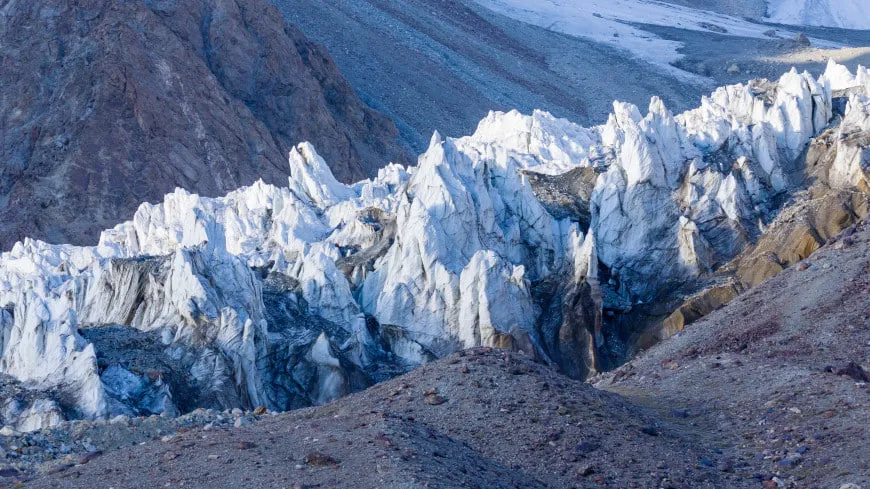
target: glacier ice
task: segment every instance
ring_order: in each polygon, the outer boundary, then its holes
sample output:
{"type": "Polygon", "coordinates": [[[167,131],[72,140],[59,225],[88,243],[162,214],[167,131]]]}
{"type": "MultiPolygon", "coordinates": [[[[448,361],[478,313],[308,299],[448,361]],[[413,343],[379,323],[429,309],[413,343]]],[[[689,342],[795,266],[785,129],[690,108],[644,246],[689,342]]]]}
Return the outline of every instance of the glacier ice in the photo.
{"type": "Polygon", "coordinates": [[[18,429],[30,430],[71,417],[97,417],[264,405],[277,410],[322,403],[461,348],[480,345],[520,349],[579,378],[598,369],[596,350],[603,345],[603,308],[655,300],[668,286],[719,268],[757,238],[778,197],[801,183],[801,156],[814,136],[834,130],[839,148],[828,172],[831,185],[867,190],[870,77],[862,67],[855,75],[833,62],[819,79],[793,70],[774,82],[761,80],[717,89],[696,109],[674,116],[659,99],[653,99],[645,116],[631,104],[617,103],[607,123],[588,129],[546,114],[490,113],[471,136],[454,139],[435,136],[415,167],[387,166],[375,178],[347,186],[337,181],[313,146],[303,142],[290,152],[287,188],[257,183],[219,198],[206,198],[178,189],[158,204],[142,204],[131,220],[104,232],[95,247],[55,245],[27,239],[0,256],[0,371],[32,389],[58,396],[15,410],[18,429]],[[588,219],[578,217],[577,206],[588,210],[588,219]]]}

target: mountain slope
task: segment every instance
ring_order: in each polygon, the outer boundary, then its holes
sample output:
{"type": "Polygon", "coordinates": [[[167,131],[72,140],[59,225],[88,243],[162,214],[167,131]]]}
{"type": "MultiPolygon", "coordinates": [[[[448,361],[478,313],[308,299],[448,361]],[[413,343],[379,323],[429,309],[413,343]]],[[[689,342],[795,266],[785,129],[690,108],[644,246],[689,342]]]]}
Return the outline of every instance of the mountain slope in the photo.
{"type": "Polygon", "coordinates": [[[870,325],[867,306],[870,289],[870,226],[866,220],[846,229],[808,259],[746,293],[723,308],[687,327],[682,333],[650,349],[625,366],[600,378],[597,385],[659,410],[675,419],[674,410],[688,422],[697,423],[710,434],[709,442],[724,449],[738,471],[762,474],[766,480],[777,476],[785,487],[839,487],[850,482],[866,488],[870,481],[870,466],[865,456],[870,448],[867,421],[870,411],[866,382],[870,381],[870,325]],[[753,468],[740,470],[738,460],[753,468]]]}
{"type": "Polygon", "coordinates": [[[350,181],[373,175],[384,160],[404,161],[405,155],[392,122],[360,102],[324,49],[310,42],[265,2],[182,1],[128,2],[90,0],[75,3],[0,1],[0,43],[3,47],[0,93],[0,250],[28,235],[56,242],[82,243],[93,240],[100,230],[128,217],[141,201],[156,200],[178,186],[209,195],[219,195],[261,178],[276,183],[286,174],[286,151],[301,140],[318,141],[330,157],[337,177],[350,181]]]}
{"type": "Polygon", "coordinates": [[[720,458],[708,447],[697,445],[691,437],[617,397],[561,376],[521,355],[478,349],[460,353],[373,388],[322,407],[287,413],[236,429],[184,430],[163,442],[157,441],[106,453],[81,466],[70,467],[27,483],[27,487],[45,488],[62,486],[71,489],[99,486],[133,488],[156,487],[168,483],[197,488],[233,488],[242,485],[254,488],[321,487],[360,488],[487,488],[653,487],[664,482],[691,488],[752,487],[736,474],[722,473],[700,461],[720,458]]]}
{"type": "MultiPolygon", "coordinates": [[[[862,34],[814,30],[811,50],[793,40],[797,30],[782,29],[742,18],[747,13],[735,11],[752,2],[728,1],[730,17],[699,9],[709,9],[722,1],[684,2],[682,7],[649,1],[601,2],[598,9],[587,8],[579,17],[570,13],[576,2],[533,2],[454,0],[339,0],[327,3],[310,0],[272,0],[288,21],[300,28],[308,37],[328,47],[342,71],[364,100],[395,119],[403,138],[419,153],[425,150],[433,130],[452,137],[469,134],[490,110],[519,110],[526,113],[539,109],[584,125],[603,123],[611,111],[611,100],[626,101],[642,107],[657,95],[675,112],[695,107],[702,96],[719,86],[759,77],[775,78],[793,66],[821,73],[828,56],[854,69],[870,60],[870,51],[844,52],[834,45],[867,46],[870,39],[862,34]],[[542,9],[565,11],[551,17],[539,15],[542,9]],[[727,71],[736,63],[740,73],[727,71]]],[[[754,9],[756,20],[766,11],[754,9]]]]}

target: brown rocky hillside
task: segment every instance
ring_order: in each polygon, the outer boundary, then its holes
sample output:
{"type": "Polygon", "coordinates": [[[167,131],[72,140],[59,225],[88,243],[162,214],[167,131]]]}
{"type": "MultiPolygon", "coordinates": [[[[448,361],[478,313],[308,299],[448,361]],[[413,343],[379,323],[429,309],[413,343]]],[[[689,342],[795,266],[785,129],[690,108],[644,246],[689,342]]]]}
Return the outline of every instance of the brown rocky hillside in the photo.
{"type": "Polygon", "coordinates": [[[177,186],[205,195],[220,195],[261,178],[271,183],[286,184],[287,153],[294,144],[307,139],[318,147],[339,178],[350,182],[373,174],[382,163],[407,159],[393,122],[362,103],[340,73],[325,49],[312,43],[264,0],[156,0],[120,2],[111,0],[41,1],[0,0],[0,167],[0,250],[27,236],[56,242],[91,243],[101,230],[129,217],[141,202],[158,200],[177,186]]]}

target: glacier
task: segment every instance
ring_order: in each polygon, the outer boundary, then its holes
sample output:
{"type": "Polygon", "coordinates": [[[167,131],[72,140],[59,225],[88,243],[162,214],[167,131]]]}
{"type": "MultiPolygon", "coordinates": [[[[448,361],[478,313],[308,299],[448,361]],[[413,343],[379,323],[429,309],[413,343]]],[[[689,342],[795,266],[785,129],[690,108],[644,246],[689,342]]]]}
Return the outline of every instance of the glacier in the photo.
{"type": "Polygon", "coordinates": [[[768,14],[764,20],[775,23],[795,25],[805,25],[834,27],[846,29],[865,30],[870,29],[870,4],[863,0],[767,0],[768,5],[767,10],[768,14]]]}
{"type": "Polygon", "coordinates": [[[657,300],[675,285],[721,268],[763,234],[782,197],[801,188],[805,170],[800,161],[815,136],[834,137],[828,182],[833,187],[870,192],[870,72],[860,67],[855,75],[833,61],[819,78],[793,70],[776,81],[759,80],[717,89],[695,109],[675,116],[655,97],[644,116],[636,106],[617,102],[607,123],[588,129],[545,113],[489,113],[472,136],[445,139],[436,133],[415,167],[388,164],[375,178],[347,186],[337,181],[313,146],[302,142],[289,153],[287,187],[257,183],[214,199],[177,189],[158,204],[142,204],[131,220],[103,232],[95,247],[59,245],[26,239],[0,257],[0,382],[19,382],[23,393],[0,404],[0,423],[24,432],[70,419],[186,412],[196,408],[264,407],[283,410],[324,403],[465,347],[488,346],[519,350],[580,379],[601,370],[598,350],[604,347],[604,311],[657,300]]]}

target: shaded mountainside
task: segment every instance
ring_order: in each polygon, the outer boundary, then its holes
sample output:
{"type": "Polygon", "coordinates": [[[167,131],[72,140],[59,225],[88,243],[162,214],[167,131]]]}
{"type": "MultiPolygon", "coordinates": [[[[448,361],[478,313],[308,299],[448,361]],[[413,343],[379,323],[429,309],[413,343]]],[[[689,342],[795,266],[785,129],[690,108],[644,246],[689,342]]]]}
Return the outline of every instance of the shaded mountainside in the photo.
{"type": "Polygon", "coordinates": [[[349,182],[370,176],[386,161],[407,161],[393,122],[363,104],[340,74],[325,49],[308,41],[297,29],[284,23],[279,13],[264,1],[176,0],[121,2],[98,0],[32,2],[0,0],[0,162],[0,249],[6,249],[26,235],[51,241],[79,243],[93,241],[99,231],[129,217],[141,202],[157,200],[178,186],[207,195],[220,195],[261,178],[274,183],[286,180],[286,152],[301,140],[316,142],[328,156],[337,177],[349,182]]]}
{"type": "MultiPolygon", "coordinates": [[[[725,19],[729,33],[721,33],[722,15],[691,9],[692,23],[672,18],[664,3],[640,1],[641,9],[630,8],[631,1],[612,6],[607,2],[518,2],[518,16],[496,14],[507,1],[451,0],[270,0],[290,23],[298,26],[311,39],[328,47],[346,78],[366,101],[395,120],[403,139],[418,152],[424,151],[434,130],[452,138],[470,133],[489,110],[519,110],[526,113],[539,109],[584,125],[603,123],[611,111],[611,100],[626,101],[645,108],[651,96],[660,96],[671,110],[680,111],[695,107],[702,95],[721,85],[742,82],[754,77],[774,78],[794,66],[814,72],[822,71],[828,56],[855,69],[859,63],[866,65],[870,56],[866,49],[852,54],[836,49],[814,50],[837,45],[868,46],[870,32],[813,29],[813,49],[794,41],[795,31],[736,18],[725,19]],[[574,5],[590,15],[572,30],[563,29],[562,17],[536,21],[536,8],[556,9],[559,4],[568,14],[574,5]],[[656,57],[673,50],[674,59],[660,64],[638,56],[636,50],[622,48],[631,46],[656,57]],[[804,59],[783,59],[793,53],[808,53],[804,59]],[[614,22],[604,19],[619,10],[622,16],[614,22]],[[666,12],[658,17],[648,17],[650,9],[666,12]],[[772,36],[762,34],[773,28],[776,33],[772,36]],[[740,69],[728,71],[735,63],[740,69]]],[[[696,9],[715,9],[732,15],[760,17],[764,12],[764,0],[683,0],[675,2],[696,9]]]]}
{"type": "Polygon", "coordinates": [[[424,151],[434,130],[453,137],[469,134],[490,110],[519,110],[525,112],[541,109],[582,124],[601,122],[608,115],[612,99],[620,99],[644,106],[654,94],[660,96],[672,107],[683,110],[695,104],[703,91],[702,86],[662,75],[656,67],[642,61],[630,59],[616,49],[515,21],[494,13],[470,0],[340,0],[329,2],[314,0],[271,0],[291,23],[298,26],[312,39],[327,46],[344,74],[363,98],[395,120],[404,138],[419,152],[424,151]]]}

